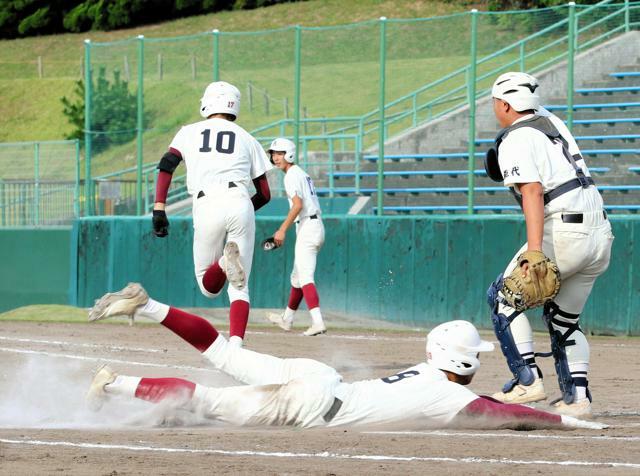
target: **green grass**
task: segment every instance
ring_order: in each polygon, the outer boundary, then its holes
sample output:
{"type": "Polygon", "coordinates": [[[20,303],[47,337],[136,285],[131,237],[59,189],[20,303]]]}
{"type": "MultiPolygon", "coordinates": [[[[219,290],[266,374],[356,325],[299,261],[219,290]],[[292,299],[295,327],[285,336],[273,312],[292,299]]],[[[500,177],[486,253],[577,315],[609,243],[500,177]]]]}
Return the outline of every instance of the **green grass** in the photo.
{"type": "Polygon", "coordinates": [[[87,322],[87,313],[86,309],[63,305],[31,305],[14,309],[0,314],[0,321],[17,321],[40,322],[87,322]]]}

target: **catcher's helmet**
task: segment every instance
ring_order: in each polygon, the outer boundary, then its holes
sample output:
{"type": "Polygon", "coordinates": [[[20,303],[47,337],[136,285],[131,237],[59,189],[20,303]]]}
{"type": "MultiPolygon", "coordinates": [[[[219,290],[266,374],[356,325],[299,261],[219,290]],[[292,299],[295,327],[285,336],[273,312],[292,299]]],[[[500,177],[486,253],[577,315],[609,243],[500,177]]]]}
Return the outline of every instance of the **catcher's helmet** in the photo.
{"type": "Polygon", "coordinates": [[[439,369],[449,371],[461,376],[472,375],[479,369],[480,363],[477,353],[491,351],[495,348],[491,342],[482,340],[475,326],[468,321],[460,320],[455,320],[438,325],[428,334],[426,346],[427,356],[427,362],[439,369]]]}
{"type": "MultiPolygon", "coordinates": [[[[285,154],[284,159],[289,163],[293,163],[295,159],[296,146],[291,140],[284,138],[275,138],[272,142],[268,150],[270,157],[272,152],[284,152],[285,154]]],[[[273,159],[270,159],[272,163],[273,163],[273,159]]]]}
{"type": "Polygon", "coordinates": [[[211,82],[207,87],[201,100],[200,113],[202,117],[207,118],[213,114],[220,113],[229,114],[237,118],[239,114],[241,93],[235,86],[223,81],[211,82]]]}
{"type": "Polygon", "coordinates": [[[540,99],[536,91],[539,85],[535,77],[525,73],[519,72],[510,72],[500,75],[496,80],[492,88],[492,97],[500,99],[506,102],[515,110],[519,112],[527,110],[538,110],[540,106],[540,99]]]}

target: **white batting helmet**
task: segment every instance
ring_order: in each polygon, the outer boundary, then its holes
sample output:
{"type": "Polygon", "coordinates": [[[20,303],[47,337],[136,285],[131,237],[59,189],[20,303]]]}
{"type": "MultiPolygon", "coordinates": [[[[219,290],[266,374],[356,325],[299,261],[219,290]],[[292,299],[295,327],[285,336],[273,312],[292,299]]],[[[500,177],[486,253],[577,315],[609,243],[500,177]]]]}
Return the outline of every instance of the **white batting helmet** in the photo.
{"type": "Polygon", "coordinates": [[[536,91],[539,85],[535,77],[525,73],[519,72],[508,72],[499,76],[494,83],[492,89],[492,97],[503,100],[509,104],[515,110],[519,112],[532,109],[537,110],[540,106],[540,99],[536,91]]]}
{"type": "Polygon", "coordinates": [[[462,320],[455,320],[438,325],[428,334],[426,346],[427,356],[427,362],[439,369],[448,371],[462,376],[473,375],[480,368],[480,362],[477,353],[491,351],[495,348],[491,342],[482,340],[475,326],[470,322],[462,320]]]}
{"type": "Polygon", "coordinates": [[[212,114],[223,113],[232,115],[237,118],[239,114],[241,93],[235,86],[223,81],[211,82],[207,87],[201,100],[200,113],[202,117],[207,118],[212,114]]]}
{"type": "Polygon", "coordinates": [[[295,159],[296,146],[291,140],[284,138],[275,138],[272,142],[267,152],[271,155],[272,152],[285,152],[284,159],[289,163],[293,163],[295,159]]]}

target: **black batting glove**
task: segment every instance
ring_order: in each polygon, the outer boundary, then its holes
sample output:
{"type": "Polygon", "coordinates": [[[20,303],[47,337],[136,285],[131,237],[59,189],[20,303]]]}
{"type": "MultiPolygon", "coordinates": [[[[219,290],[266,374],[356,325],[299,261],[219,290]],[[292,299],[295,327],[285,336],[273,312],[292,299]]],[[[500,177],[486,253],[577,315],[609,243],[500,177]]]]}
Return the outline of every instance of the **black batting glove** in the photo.
{"type": "Polygon", "coordinates": [[[169,221],[164,210],[153,210],[152,224],[153,226],[153,232],[156,237],[166,237],[168,234],[169,221]]]}

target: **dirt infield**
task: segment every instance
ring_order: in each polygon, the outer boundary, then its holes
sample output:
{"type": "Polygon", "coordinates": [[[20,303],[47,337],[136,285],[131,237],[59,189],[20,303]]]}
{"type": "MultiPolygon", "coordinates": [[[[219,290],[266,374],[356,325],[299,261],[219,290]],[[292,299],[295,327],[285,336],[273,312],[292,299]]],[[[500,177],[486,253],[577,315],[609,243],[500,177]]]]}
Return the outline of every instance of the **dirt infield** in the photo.
{"type": "MultiPolygon", "coordinates": [[[[95,474],[99,475],[263,473],[270,474],[424,474],[435,471],[439,474],[584,474],[584,470],[620,474],[640,473],[640,414],[636,390],[640,372],[640,339],[592,337],[592,370],[590,377],[596,419],[611,424],[611,428],[599,431],[537,431],[531,432],[463,430],[394,432],[370,432],[358,430],[240,429],[186,422],[168,427],[161,412],[142,401],[128,406],[109,404],[95,415],[83,407],[83,397],[94,369],[100,362],[108,362],[118,371],[132,375],[185,377],[207,385],[227,385],[233,381],[208,368],[198,353],[159,325],[138,326],[0,322],[0,474],[95,474]]],[[[347,380],[389,375],[420,361],[424,355],[424,332],[334,330],[327,335],[311,338],[255,327],[247,336],[246,347],[284,357],[301,356],[316,358],[336,367],[347,380]]],[[[483,366],[470,388],[480,394],[493,393],[509,376],[499,350],[483,357],[483,366]]],[[[557,385],[550,359],[541,362],[548,393],[556,397],[557,385]]],[[[541,350],[547,346],[544,334],[535,336],[541,350]]]]}

